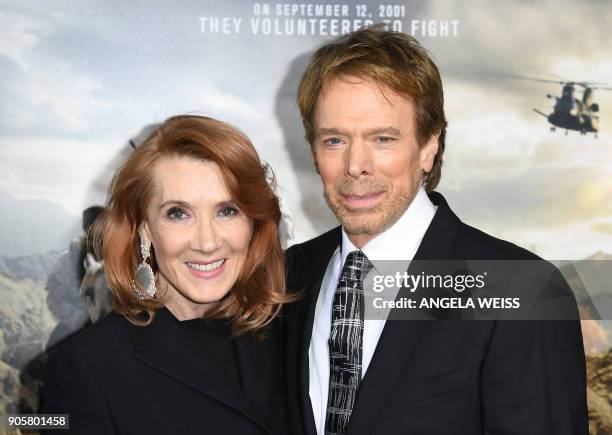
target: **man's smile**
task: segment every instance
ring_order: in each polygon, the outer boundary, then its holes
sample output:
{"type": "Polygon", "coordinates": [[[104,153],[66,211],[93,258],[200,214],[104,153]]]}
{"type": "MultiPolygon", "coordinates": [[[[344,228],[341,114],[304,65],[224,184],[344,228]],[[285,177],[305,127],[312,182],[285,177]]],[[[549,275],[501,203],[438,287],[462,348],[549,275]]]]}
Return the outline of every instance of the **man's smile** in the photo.
{"type": "Polygon", "coordinates": [[[385,195],[385,191],[381,191],[377,192],[369,193],[363,195],[349,194],[341,194],[339,195],[342,201],[349,209],[352,208],[356,209],[363,208],[370,208],[379,203],[383,199],[385,195]]]}

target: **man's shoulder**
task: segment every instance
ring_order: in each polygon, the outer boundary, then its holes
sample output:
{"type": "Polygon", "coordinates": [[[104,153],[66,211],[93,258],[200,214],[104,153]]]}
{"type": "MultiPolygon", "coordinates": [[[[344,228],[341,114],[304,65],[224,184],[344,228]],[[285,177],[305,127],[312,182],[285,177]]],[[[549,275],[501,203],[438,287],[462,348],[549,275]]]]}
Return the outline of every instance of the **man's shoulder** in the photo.
{"type": "Polygon", "coordinates": [[[513,243],[493,236],[463,222],[453,211],[442,194],[434,191],[429,193],[429,197],[433,204],[437,206],[437,211],[423,240],[427,247],[427,253],[431,254],[438,249],[442,255],[448,255],[450,259],[493,260],[541,260],[537,255],[513,243]]]}
{"type": "Polygon", "coordinates": [[[541,260],[541,258],[532,252],[509,241],[495,237],[483,231],[462,222],[458,229],[453,246],[454,256],[460,256],[464,259],[499,260],[541,260]]]}
{"type": "Polygon", "coordinates": [[[475,260],[481,263],[472,263],[472,267],[481,267],[488,272],[488,279],[493,283],[489,291],[503,291],[505,296],[510,296],[520,299],[523,310],[522,314],[533,320],[547,319],[554,320],[579,320],[575,298],[567,282],[557,267],[552,263],[543,259],[534,253],[513,243],[493,236],[471,226],[461,223],[456,234],[450,260],[475,260]]]}

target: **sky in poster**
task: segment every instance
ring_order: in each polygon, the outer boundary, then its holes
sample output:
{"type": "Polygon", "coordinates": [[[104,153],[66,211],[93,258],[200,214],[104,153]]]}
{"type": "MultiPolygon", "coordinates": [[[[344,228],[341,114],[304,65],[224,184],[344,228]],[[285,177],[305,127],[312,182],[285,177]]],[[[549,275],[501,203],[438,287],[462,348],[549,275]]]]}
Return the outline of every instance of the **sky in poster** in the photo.
{"type": "Polygon", "coordinates": [[[449,127],[442,182],[439,188],[462,220],[554,259],[580,259],[599,251],[612,252],[612,92],[595,92],[601,108],[601,130],[597,139],[572,132],[549,132],[545,119],[532,112],[534,106],[548,113],[553,102],[545,94],[560,94],[560,85],[527,82],[503,77],[510,74],[612,83],[612,39],[609,28],[612,10],[606,1],[532,2],[503,0],[492,9],[487,1],[422,1],[380,2],[312,2],[328,6],[320,17],[303,2],[295,4],[197,0],[172,2],[66,1],[49,2],[45,8],[37,1],[0,2],[0,190],[17,198],[40,198],[58,204],[76,216],[87,205],[104,202],[104,186],[128,140],[144,127],[174,114],[190,112],[208,115],[231,122],[246,132],[277,175],[282,197],[293,218],[296,242],[312,237],[334,224],[321,197],[321,188],[311,163],[293,100],[300,73],[310,51],[344,28],[385,19],[418,38],[433,54],[443,74],[449,127]]]}

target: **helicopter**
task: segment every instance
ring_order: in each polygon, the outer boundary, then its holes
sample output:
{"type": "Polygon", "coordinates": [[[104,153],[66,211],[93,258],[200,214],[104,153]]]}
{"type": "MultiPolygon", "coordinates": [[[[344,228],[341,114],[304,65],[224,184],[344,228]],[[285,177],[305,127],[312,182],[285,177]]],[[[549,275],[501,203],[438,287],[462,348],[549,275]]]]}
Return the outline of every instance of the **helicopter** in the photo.
{"type": "Polygon", "coordinates": [[[562,86],[561,96],[555,96],[547,93],[547,98],[554,98],[555,102],[553,112],[549,114],[533,107],[533,111],[546,118],[551,125],[550,130],[554,132],[557,127],[565,130],[566,136],[570,130],[578,131],[582,135],[589,133],[594,133],[595,139],[599,130],[599,105],[593,101],[593,91],[597,89],[608,90],[612,88],[599,83],[571,81],[567,80],[551,80],[526,77],[514,76],[514,78],[530,81],[561,84],[562,86]],[[577,98],[576,89],[578,86],[582,88],[582,98],[577,98]]]}

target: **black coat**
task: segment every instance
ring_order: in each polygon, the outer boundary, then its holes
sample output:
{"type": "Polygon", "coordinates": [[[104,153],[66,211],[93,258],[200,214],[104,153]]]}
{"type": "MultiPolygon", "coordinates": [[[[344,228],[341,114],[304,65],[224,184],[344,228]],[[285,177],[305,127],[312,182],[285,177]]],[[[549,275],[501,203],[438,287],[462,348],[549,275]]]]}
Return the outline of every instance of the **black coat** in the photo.
{"type": "Polygon", "coordinates": [[[240,385],[226,371],[198,340],[196,334],[191,334],[166,310],[158,310],[153,323],[145,327],[134,326],[121,316],[114,313],[61,344],[50,354],[41,413],[70,413],[70,432],[58,430],[58,434],[70,433],[90,435],[99,434],[181,434],[239,434],[243,435],[286,434],[285,403],[279,333],[277,329],[268,329],[264,340],[258,341],[243,335],[233,340],[240,385]]]}
{"type": "MultiPolygon", "coordinates": [[[[585,363],[579,320],[481,321],[399,321],[387,320],[372,360],[362,380],[348,428],[348,435],[438,434],[442,435],[513,434],[588,434],[585,363]]],[[[334,252],[341,242],[340,227],[309,241],[292,247],[287,252],[290,291],[303,291],[303,299],[285,307],[286,331],[286,363],[290,421],[293,434],[315,435],[315,426],[309,395],[309,365],[308,354],[316,303],[325,271],[334,252]]],[[[492,237],[461,222],[451,210],[441,195],[432,192],[430,198],[438,208],[414,259],[467,260],[537,260],[535,255],[512,244],[492,237]]],[[[569,293],[569,310],[577,314],[575,300],[569,293]]],[[[566,293],[571,292],[562,278],[566,293]]]]}

